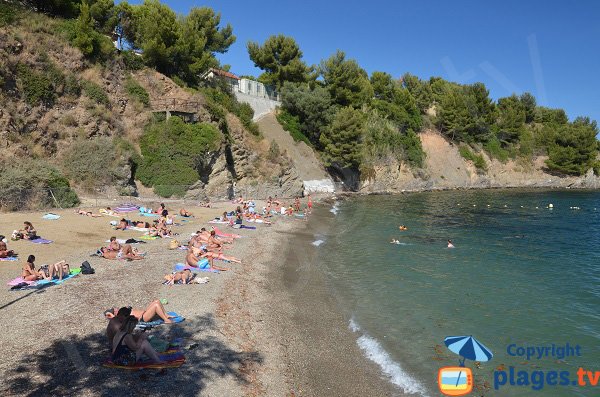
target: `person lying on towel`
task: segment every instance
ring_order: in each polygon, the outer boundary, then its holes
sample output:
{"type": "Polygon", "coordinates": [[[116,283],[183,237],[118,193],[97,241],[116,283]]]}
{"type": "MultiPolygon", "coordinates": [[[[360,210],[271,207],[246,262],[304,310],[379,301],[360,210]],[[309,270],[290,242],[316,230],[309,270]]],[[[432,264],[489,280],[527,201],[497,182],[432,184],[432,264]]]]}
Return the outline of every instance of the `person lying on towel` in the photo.
{"type": "MultiPolygon", "coordinates": [[[[165,323],[169,323],[173,322],[169,319],[175,316],[168,315],[163,306],[159,300],[154,300],[144,309],[131,309],[130,314],[136,317],[139,321],[150,322],[155,320],[162,319],[165,323]]],[[[114,308],[110,308],[105,311],[104,314],[107,319],[113,319],[119,315],[120,309],[114,308]]]]}
{"type": "Polygon", "coordinates": [[[152,347],[146,338],[135,337],[134,331],[138,323],[138,318],[130,314],[125,320],[113,338],[111,360],[114,364],[128,366],[132,365],[141,360],[144,355],[148,357],[154,363],[160,363],[162,362],[157,353],[152,347]]]}
{"type": "Polygon", "coordinates": [[[125,244],[121,246],[120,251],[114,251],[106,247],[102,247],[100,250],[103,258],[112,260],[117,259],[141,260],[145,258],[139,254],[136,249],[132,248],[131,244],[125,244]]]}
{"type": "Polygon", "coordinates": [[[165,282],[166,285],[183,284],[189,284],[194,276],[190,269],[186,269],[184,270],[171,273],[164,276],[165,282]]]}
{"type": "Polygon", "coordinates": [[[13,250],[9,250],[5,241],[0,240],[0,258],[14,257],[16,254],[13,250]]]}

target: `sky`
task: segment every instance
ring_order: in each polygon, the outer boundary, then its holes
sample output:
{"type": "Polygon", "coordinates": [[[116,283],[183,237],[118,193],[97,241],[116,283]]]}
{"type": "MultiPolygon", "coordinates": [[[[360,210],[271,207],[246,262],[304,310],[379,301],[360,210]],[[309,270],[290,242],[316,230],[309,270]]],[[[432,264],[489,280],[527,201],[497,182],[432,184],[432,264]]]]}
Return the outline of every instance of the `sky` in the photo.
{"type": "MultiPolygon", "coordinates": [[[[539,105],[565,109],[571,119],[585,115],[600,122],[600,1],[592,0],[505,0],[501,1],[387,0],[269,0],[257,1],[210,0],[204,1],[182,0],[160,0],[180,14],[187,14],[192,7],[209,6],[221,15],[221,25],[231,24],[237,39],[227,53],[216,56],[222,63],[231,65],[231,71],[238,75],[248,74],[258,76],[261,72],[248,57],[246,46],[248,41],[263,43],[270,35],[281,34],[293,37],[299,45],[308,64],[316,64],[342,49],[349,58],[355,59],[367,72],[384,71],[398,78],[407,71],[424,79],[435,76],[462,83],[484,82],[494,100],[515,93],[530,92],[536,97],[539,105]]],[[[129,0],[132,5],[142,2],[129,0]]]]}

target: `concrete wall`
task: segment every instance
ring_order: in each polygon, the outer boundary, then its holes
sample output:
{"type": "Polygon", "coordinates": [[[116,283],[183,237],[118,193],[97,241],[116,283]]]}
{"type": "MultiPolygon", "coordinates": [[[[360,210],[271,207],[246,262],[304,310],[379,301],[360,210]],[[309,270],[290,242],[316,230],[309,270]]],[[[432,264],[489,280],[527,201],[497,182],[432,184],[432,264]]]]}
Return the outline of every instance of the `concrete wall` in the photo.
{"type": "Polygon", "coordinates": [[[254,115],[253,120],[255,121],[274,110],[277,107],[281,106],[281,102],[276,101],[265,98],[261,98],[250,95],[245,94],[241,92],[234,92],[235,95],[238,101],[250,104],[250,105],[254,111],[254,115]]]}

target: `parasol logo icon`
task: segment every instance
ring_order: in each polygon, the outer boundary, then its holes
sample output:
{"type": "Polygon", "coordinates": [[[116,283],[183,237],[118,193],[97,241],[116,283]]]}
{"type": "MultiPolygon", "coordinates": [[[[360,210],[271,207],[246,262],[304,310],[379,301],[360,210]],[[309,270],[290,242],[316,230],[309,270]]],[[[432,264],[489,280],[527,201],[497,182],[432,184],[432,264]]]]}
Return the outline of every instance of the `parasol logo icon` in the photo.
{"type": "Polygon", "coordinates": [[[473,389],[473,374],[470,368],[465,367],[465,359],[483,362],[489,361],[493,356],[491,350],[486,347],[472,336],[449,336],[444,339],[444,343],[450,351],[460,356],[459,362],[459,366],[445,367],[439,369],[438,374],[438,385],[441,393],[448,396],[462,396],[471,393],[473,389]]]}

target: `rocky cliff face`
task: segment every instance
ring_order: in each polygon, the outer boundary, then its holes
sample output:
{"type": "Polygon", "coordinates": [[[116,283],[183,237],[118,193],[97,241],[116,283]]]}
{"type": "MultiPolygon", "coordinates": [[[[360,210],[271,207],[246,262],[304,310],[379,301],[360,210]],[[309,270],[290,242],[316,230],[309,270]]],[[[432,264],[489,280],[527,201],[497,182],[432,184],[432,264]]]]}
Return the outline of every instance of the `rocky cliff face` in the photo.
{"type": "Polygon", "coordinates": [[[524,187],[539,188],[543,187],[578,188],[586,188],[595,189],[600,188],[600,178],[594,175],[591,169],[583,177],[565,176],[559,176],[548,172],[544,165],[545,157],[537,157],[530,163],[521,162],[512,160],[503,163],[495,159],[491,159],[483,152],[484,157],[488,166],[486,171],[477,170],[473,164],[460,156],[458,148],[435,131],[426,131],[420,135],[423,147],[426,154],[425,167],[421,170],[412,170],[404,164],[400,164],[394,159],[387,159],[375,167],[374,177],[368,180],[361,181],[359,191],[367,193],[380,192],[395,192],[421,190],[465,188],[483,188],[524,187]]]}

